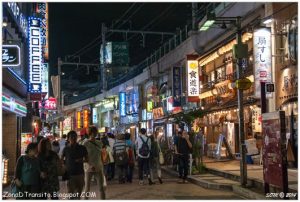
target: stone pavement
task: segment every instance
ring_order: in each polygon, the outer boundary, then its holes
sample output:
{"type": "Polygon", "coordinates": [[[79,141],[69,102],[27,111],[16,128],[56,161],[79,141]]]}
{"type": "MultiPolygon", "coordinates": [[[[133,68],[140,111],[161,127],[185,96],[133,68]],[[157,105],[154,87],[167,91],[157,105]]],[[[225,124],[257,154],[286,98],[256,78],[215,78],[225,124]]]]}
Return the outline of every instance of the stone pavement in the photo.
{"type": "MultiPolygon", "coordinates": [[[[240,175],[240,161],[236,160],[222,161],[219,162],[213,159],[205,158],[204,157],[204,162],[206,167],[211,173],[216,174],[220,174],[223,176],[227,174],[232,175],[231,178],[234,178],[239,179],[240,175]]],[[[256,182],[263,183],[263,167],[260,165],[247,164],[247,175],[249,180],[258,181],[256,182]]],[[[294,192],[298,192],[298,170],[296,169],[288,169],[288,177],[289,187],[290,191],[294,192]]]]}

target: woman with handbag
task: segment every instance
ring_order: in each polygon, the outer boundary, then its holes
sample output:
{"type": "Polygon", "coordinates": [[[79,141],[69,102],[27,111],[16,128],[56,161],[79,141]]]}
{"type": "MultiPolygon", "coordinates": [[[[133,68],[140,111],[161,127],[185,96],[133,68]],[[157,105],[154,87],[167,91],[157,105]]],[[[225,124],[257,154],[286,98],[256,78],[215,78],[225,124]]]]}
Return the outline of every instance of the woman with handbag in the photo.
{"type": "Polygon", "coordinates": [[[15,177],[14,181],[15,187],[13,188],[17,193],[21,193],[23,194],[19,194],[20,198],[15,198],[18,199],[38,199],[41,195],[40,182],[41,184],[41,177],[44,177],[44,175],[41,171],[41,165],[39,160],[36,156],[37,152],[38,152],[37,147],[37,143],[30,143],[27,147],[25,153],[27,154],[25,155],[20,156],[17,162],[15,173],[15,177]]]}
{"type": "Polygon", "coordinates": [[[164,163],[163,154],[161,150],[161,148],[158,141],[158,131],[155,131],[154,135],[151,135],[150,137],[151,141],[151,145],[150,162],[150,174],[151,180],[153,183],[154,185],[153,178],[154,174],[153,172],[156,168],[158,179],[161,185],[163,183],[161,173],[161,164],[163,164],[164,163]]]}
{"type": "Polygon", "coordinates": [[[51,149],[51,143],[49,139],[45,138],[40,141],[40,142],[38,146],[38,157],[41,163],[41,168],[42,170],[45,174],[45,178],[42,182],[41,185],[41,189],[43,193],[47,193],[47,195],[44,195],[44,199],[46,199],[49,194],[51,199],[58,199],[58,195],[57,193],[59,190],[59,180],[58,176],[59,174],[60,160],[58,154],[51,149]]]}

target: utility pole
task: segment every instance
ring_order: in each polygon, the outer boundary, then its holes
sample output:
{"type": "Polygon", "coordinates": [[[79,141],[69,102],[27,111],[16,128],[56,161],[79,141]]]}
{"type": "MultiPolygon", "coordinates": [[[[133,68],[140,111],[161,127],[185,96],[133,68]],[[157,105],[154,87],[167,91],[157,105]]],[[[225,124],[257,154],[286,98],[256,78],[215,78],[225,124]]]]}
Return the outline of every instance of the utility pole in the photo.
{"type": "MultiPolygon", "coordinates": [[[[239,146],[241,156],[240,167],[240,181],[242,186],[245,187],[247,184],[247,174],[246,153],[245,137],[244,128],[244,123],[243,102],[243,91],[242,89],[238,89],[238,100],[239,120],[239,126],[240,144],[240,148],[239,146]]],[[[242,46],[242,38],[241,21],[241,17],[237,17],[236,20],[237,33],[236,36],[237,45],[237,49],[241,50],[242,49],[238,49],[242,46]]],[[[236,63],[237,79],[241,79],[242,77],[242,70],[241,63],[242,58],[238,56],[236,63]]]]}
{"type": "Polygon", "coordinates": [[[106,31],[107,31],[104,23],[102,23],[102,29],[101,27],[102,35],[102,56],[103,60],[102,69],[102,87],[103,91],[106,91],[107,90],[106,73],[106,56],[107,58],[106,53],[106,40],[105,35],[106,37],[106,31]]]}

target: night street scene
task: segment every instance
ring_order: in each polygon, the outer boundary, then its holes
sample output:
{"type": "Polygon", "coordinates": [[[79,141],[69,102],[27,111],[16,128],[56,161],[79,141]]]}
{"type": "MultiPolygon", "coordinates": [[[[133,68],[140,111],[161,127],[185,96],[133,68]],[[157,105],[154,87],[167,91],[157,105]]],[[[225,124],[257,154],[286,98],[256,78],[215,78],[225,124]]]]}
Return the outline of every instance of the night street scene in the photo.
{"type": "Polygon", "coordinates": [[[2,179],[2,200],[224,200],[298,200],[298,1],[266,2],[205,2],[201,1],[165,2],[57,2],[51,1],[29,2],[2,2],[1,14],[2,26],[2,151],[1,175],[2,179]]]}

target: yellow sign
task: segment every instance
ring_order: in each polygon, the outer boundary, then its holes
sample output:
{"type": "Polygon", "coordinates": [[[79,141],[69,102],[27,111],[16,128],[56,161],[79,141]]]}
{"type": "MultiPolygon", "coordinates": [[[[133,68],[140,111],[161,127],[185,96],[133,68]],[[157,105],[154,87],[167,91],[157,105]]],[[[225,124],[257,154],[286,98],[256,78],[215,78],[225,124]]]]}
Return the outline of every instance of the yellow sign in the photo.
{"type": "Polygon", "coordinates": [[[86,109],[85,108],[83,115],[83,121],[84,127],[83,125],[84,128],[88,128],[89,124],[89,111],[86,109]]]}
{"type": "Polygon", "coordinates": [[[81,127],[81,113],[79,110],[77,113],[77,129],[80,129],[81,127]]]}
{"type": "Polygon", "coordinates": [[[147,112],[152,112],[153,108],[153,102],[152,101],[148,101],[147,104],[147,112]]]}
{"type": "Polygon", "coordinates": [[[250,88],[252,84],[252,82],[247,78],[243,78],[245,79],[240,79],[235,82],[236,83],[236,87],[237,89],[246,90],[250,88]]]}

